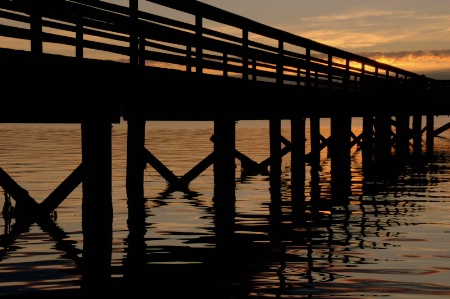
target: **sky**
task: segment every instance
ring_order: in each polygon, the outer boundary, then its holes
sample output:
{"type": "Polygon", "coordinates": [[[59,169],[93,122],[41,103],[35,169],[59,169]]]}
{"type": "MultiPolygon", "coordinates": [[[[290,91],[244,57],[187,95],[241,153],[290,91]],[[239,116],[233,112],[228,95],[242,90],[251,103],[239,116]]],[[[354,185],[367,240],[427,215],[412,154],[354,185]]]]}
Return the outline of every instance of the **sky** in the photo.
{"type": "Polygon", "coordinates": [[[204,0],[200,1],[264,24],[288,32],[353,53],[358,54],[414,72],[438,79],[450,79],[450,0],[378,0],[374,1],[352,0],[204,0]]]}

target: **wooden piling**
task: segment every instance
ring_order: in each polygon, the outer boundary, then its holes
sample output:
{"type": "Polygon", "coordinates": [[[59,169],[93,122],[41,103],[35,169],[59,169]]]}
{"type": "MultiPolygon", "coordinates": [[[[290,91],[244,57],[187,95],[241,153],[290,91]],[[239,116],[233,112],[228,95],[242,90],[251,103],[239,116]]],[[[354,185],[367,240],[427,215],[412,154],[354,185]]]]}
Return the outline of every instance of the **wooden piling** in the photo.
{"type": "Polygon", "coordinates": [[[391,137],[392,139],[391,119],[391,115],[383,113],[378,113],[380,114],[375,115],[374,128],[375,128],[374,143],[374,153],[375,159],[374,157],[375,162],[379,162],[381,164],[385,165],[391,161],[392,155],[391,148],[392,150],[392,144],[391,137]]]}
{"type": "Polygon", "coordinates": [[[112,199],[112,127],[108,110],[101,107],[98,110],[93,107],[86,107],[86,114],[81,124],[82,138],[82,162],[84,170],[82,207],[83,253],[82,271],[83,281],[83,287],[88,290],[92,290],[103,287],[108,283],[111,277],[112,233],[113,212],[112,199]]]}
{"type": "Polygon", "coordinates": [[[331,141],[330,146],[331,168],[331,188],[334,202],[336,201],[343,202],[347,202],[348,197],[351,193],[351,162],[350,158],[351,156],[350,152],[351,148],[351,116],[343,115],[342,114],[331,117],[331,141]]]}
{"type": "Polygon", "coordinates": [[[396,129],[395,136],[395,152],[397,157],[401,158],[407,156],[409,153],[409,141],[411,136],[410,131],[410,123],[409,125],[410,117],[406,114],[397,114],[395,124],[396,129]]]}
{"type": "Polygon", "coordinates": [[[127,161],[126,184],[126,189],[128,200],[141,200],[144,196],[144,171],[146,163],[145,140],[145,132],[146,120],[143,114],[143,111],[140,105],[129,106],[127,124],[128,122],[127,147],[127,161]]]}
{"type": "Polygon", "coordinates": [[[422,151],[422,115],[418,114],[414,114],[413,117],[412,125],[413,151],[414,154],[420,154],[422,151]]]}
{"type": "Polygon", "coordinates": [[[295,117],[290,120],[291,124],[291,196],[293,217],[294,221],[304,221],[305,201],[305,190],[306,168],[305,170],[306,157],[305,140],[306,142],[305,126],[305,118],[298,116],[300,117],[295,117]]]}

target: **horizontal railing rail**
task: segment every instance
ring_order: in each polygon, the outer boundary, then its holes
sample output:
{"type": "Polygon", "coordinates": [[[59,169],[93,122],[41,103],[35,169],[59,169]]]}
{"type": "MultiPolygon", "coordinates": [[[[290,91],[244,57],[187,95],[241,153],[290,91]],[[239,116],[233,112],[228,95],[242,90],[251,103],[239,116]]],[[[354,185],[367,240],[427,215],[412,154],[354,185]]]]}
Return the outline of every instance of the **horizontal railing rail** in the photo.
{"type": "Polygon", "coordinates": [[[48,52],[55,53],[48,44],[59,45],[59,54],[81,58],[100,57],[143,67],[166,68],[195,73],[238,78],[250,80],[302,86],[308,88],[319,88],[360,92],[378,90],[386,87],[395,90],[403,88],[429,90],[437,86],[441,91],[449,88],[435,80],[415,73],[307,39],[251,20],[197,1],[159,0],[150,0],[138,3],[138,0],[129,0],[129,7],[102,1],[72,0],[0,0],[0,36],[28,41],[30,45],[23,48],[37,55],[48,52]],[[139,9],[138,4],[149,4],[174,10],[191,18],[191,22],[139,9]],[[206,22],[213,22],[216,26],[206,26],[206,22]]]}

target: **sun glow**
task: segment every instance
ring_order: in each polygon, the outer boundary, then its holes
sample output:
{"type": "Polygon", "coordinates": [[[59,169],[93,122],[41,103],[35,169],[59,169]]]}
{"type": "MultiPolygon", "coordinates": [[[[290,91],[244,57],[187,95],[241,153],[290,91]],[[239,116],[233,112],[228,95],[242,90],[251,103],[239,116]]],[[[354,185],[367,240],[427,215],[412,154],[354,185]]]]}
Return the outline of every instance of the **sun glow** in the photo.
{"type": "Polygon", "coordinates": [[[359,53],[362,55],[370,58],[382,63],[392,65],[397,67],[415,72],[422,72],[444,70],[450,69],[450,50],[431,50],[429,51],[411,51],[389,52],[375,52],[359,53]]]}

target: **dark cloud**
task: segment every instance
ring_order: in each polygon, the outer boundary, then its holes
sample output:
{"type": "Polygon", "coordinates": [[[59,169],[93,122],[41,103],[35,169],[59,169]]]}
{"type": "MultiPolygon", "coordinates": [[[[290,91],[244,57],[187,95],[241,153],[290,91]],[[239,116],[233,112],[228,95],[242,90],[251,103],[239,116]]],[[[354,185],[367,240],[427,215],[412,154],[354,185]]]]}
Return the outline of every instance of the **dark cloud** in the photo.
{"type": "Polygon", "coordinates": [[[433,58],[437,59],[442,58],[450,58],[450,48],[445,50],[426,50],[406,51],[384,52],[373,51],[371,52],[361,52],[357,54],[359,55],[367,57],[374,59],[385,58],[397,59],[412,58],[433,58]]]}
{"type": "Polygon", "coordinates": [[[364,56],[369,58],[375,60],[409,70],[418,73],[423,74],[431,78],[442,80],[450,80],[450,49],[446,49],[444,50],[426,50],[404,51],[399,51],[383,52],[379,51],[363,52],[358,53],[358,55],[364,56]]]}

